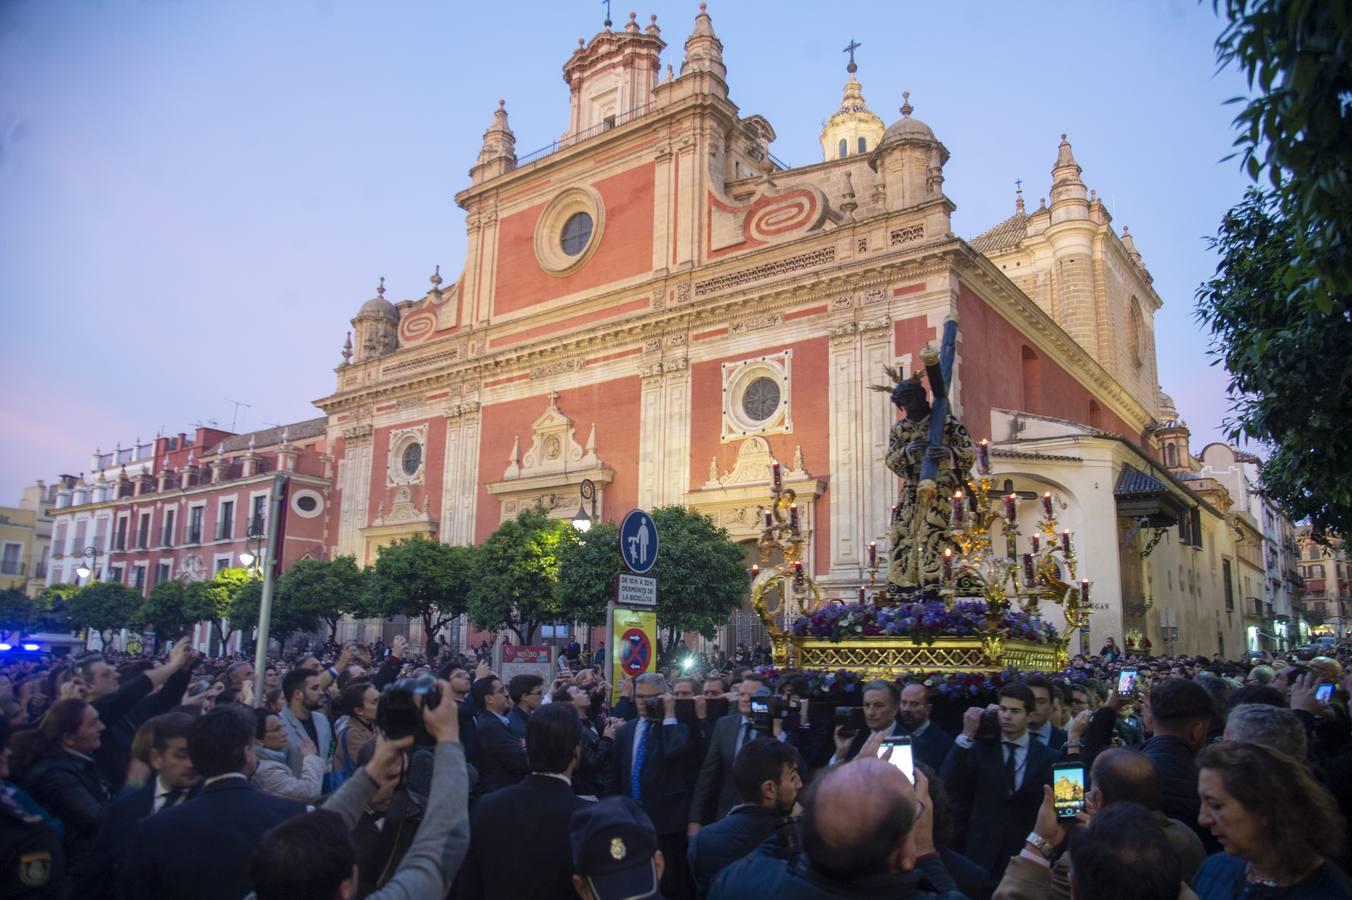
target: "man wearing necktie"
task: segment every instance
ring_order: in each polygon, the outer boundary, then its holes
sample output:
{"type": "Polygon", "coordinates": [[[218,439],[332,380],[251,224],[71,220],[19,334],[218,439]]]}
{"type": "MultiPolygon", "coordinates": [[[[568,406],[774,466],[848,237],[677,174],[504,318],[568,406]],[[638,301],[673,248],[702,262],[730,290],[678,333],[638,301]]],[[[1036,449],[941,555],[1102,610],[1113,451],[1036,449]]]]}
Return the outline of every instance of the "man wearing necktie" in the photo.
{"type": "Polygon", "coordinates": [[[714,725],[693,793],[687,830],[692,838],[701,826],[720,820],[739,802],[733,775],[734,760],[741,747],[758,736],[752,726],[751,701],[758,691],[768,692],[768,683],[760,674],[748,673],[740,683],[737,696],[738,714],[721,716],[714,725]]]}
{"type": "Polygon", "coordinates": [[[1029,686],[1013,683],[1001,689],[998,706],[966,710],[963,732],[957,737],[943,765],[941,776],[949,793],[971,812],[964,854],[999,880],[1011,856],[1018,854],[1034,824],[1043,795],[1043,786],[1052,784],[1052,766],[1063,758],[1061,753],[1032,738],[1028,730],[1028,720],[1037,700],[1029,686]],[[998,716],[998,734],[979,739],[982,718],[987,712],[998,716]]]}
{"type": "Polygon", "coordinates": [[[93,898],[114,897],[121,862],[134,839],[140,820],[185,801],[197,792],[199,780],[188,753],[187,737],[194,718],[184,713],[166,713],[148,720],[141,728],[151,736],[147,761],[153,772],[147,784],[136,790],[127,792],[111,802],[104,812],[98,835],[89,858],[72,875],[78,880],[74,896],[93,898]]]}
{"type": "MultiPolygon", "coordinates": [[[[638,718],[625,723],[617,733],[608,781],[610,794],[626,794],[637,801],[653,822],[664,858],[680,861],[686,858],[686,831],[690,806],[690,791],[682,772],[683,758],[690,744],[689,728],[675,717],[675,698],[669,693],[665,677],[655,673],[645,673],[635,678],[634,687],[638,718]]],[[[693,888],[686,865],[670,865],[665,867],[661,882],[662,894],[670,899],[693,897],[693,888]]]]}

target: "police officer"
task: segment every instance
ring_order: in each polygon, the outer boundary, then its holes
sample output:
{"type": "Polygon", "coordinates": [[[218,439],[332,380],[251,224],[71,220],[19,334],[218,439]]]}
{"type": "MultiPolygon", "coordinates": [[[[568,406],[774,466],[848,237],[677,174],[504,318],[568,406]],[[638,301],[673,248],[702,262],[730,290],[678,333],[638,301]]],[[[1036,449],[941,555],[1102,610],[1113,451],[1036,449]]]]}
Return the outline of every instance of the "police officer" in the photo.
{"type": "Polygon", "coordinates": [[[8,745],[11,729],[7,720],[0,716],[0,896],[17,900],[42,900],[65,897],[65,868],[61,839],[42,816],[30,810],[37,808],[31,799],[8,783],[10,750],[8,745]]]}

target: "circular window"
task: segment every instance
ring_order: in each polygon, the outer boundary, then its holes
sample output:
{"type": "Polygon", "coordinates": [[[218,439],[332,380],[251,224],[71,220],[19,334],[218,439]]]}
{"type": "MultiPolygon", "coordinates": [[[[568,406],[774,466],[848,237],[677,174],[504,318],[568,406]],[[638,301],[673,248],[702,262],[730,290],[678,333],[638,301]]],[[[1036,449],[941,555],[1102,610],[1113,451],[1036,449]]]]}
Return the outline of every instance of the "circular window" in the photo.
{"type": "Polygon", "coordinates": [[[322,514],[324,510],[324,502],[322,496],[318,493],[309,489],[299,491],[292,495],[290,502],[291,509],[298,517],[309,519],[314,518],[322,514]]]}
{"type": "Polygon", "coordinates": [[[745,389],[742,399],[742,408],[745,415],[754,422],[760,422],[770,419],[778,410],[780,405],[781,391],[777,380],[763,376],[751,382],[745,389]]]}
{"type": "Polygon", "coordinates": [[[586,212],[576,212],[566,222],[563,227],[560,242],[562,251],[570,257],[575,257],[585,249],[591,237],[593,229],[593,222],[591,216],[586,212]]]}
{"type": "Polygon", "coordinates": [[[605,224],[605,214],[600,195],[590,187],[578,186],[563,190],[545,205],[535,226],[535,252],[538,263],[545,272],[557,276],[569,275],[583,267],[595,252],[603,237],[605,224]]]}
{"type": "Polygon", "coordinates": [[[404,448],[401,459],[401,463],[404,474],[411,477],[417,474],[422,462],[422,447],[420,443],[412,442],[404,448]]]}

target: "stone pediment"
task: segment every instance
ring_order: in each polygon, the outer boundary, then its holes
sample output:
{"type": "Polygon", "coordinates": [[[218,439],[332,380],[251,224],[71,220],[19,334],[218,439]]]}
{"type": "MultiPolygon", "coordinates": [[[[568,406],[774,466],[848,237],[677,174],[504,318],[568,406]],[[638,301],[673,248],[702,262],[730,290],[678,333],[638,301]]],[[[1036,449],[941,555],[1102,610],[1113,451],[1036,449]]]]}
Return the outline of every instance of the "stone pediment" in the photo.
{"type": "MultiPolygon", "coordinates": [[[[709,479],[703,486],[704,490],[747,484],[771,483],[772,477],[772,465],[775,460],[768,441],[764,437],[752,436],[742,441],[734,467],[720,477],[716,459],[711,460],[709,479]]],[[[796,447],[792,466],[782,469],[782,479],[795,481],[811,479],[810,475],[806,472],[800,447],[796,447]]]]}
{"type": "Polygon", "coordinates": [[[520,436],[515,438],[509,460],[503,476],[504,481],[562,475],[605,467],[596,454],[596,428],[593,422],[585,445],[577,443],[574,421],[557,408],[557,394],[550,394],[547,410],[532,424],[531,444],[523,455],[520,451],[520,436]]]}

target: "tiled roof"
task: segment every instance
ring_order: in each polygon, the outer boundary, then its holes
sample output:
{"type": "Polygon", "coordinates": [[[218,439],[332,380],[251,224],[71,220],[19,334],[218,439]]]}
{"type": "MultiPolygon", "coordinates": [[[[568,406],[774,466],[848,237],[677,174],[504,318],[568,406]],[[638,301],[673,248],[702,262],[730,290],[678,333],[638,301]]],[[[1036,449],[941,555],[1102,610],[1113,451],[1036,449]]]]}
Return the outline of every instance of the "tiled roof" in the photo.
{"type": "Polygon", "coordinates": [[[226,453],[248,449],[251,436],[257,449],[276,445],[281,443],[283,431],[287,431],[287,439],[293,443],[323,435],[327,431],[328,417],[320,417],[290,424],[232,436],[224,441],[224,449],[226,453]]]}
{"type": "Polygon", "coordinates": [[[1115,497],[1147,496],[1170,492],[1168,486],[1148,473],[1143,472],[1129,465],[1124,465],[1114,488],[1115,497]]]}
{"type": "Polygon", "coordinates": [[[1016,246],[1026,236],[1026,223],[1028,216],[1022,212],[1016,213],[970,241],[970,245],[980,253],[989,254],[1016,246]]]}

